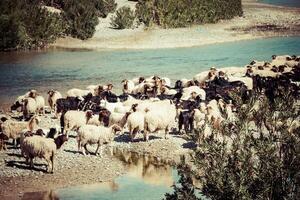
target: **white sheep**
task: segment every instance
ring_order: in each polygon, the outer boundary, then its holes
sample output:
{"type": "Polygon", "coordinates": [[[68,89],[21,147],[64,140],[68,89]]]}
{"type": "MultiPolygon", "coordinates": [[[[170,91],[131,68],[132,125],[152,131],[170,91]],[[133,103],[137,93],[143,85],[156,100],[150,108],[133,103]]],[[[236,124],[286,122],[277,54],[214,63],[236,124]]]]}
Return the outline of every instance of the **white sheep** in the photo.
{"type": "Polygon", "coordinates": [[[119,106],[121,106],[124,104],[120,102],[113,103],[106,101],[108,100],[102,99],[100,102],[100,106],[105,108],[111,112],[114,112],[115,108],[119,106]]]}
{"type": "MultiPolygon", "coordinates": [[[[109,127],[100,126],[88,125],[84,125],[79,128],[77,132],[78,132],[78,134],[76,138],[78,143],[78,151],[80,152],[83,146],[84,148],[82,151],[83,154],[86,155],[86,151],[88,151],[86,145],[88,144],[92,145],[93,144],[98,144],[97,148],[95,152],[96,156],[100,146],[106,143],[110,143],[114,139],[115,135],[118,131],[121,131],[121,129],[118,125],[114,125],[109,127]]],[[[100,151],[100,157],[102,153],[102,152],[101,148],[100,151]]]]}
{"type": "Polygon", "coordinates": [[[122,81],[123,89],[123,93],[128,93],[128,94],[132,93],[133,90],[135,86],[135,84],[132,80],[128,80],[126,79],[122,81]]]}
{"type": "Polygon", "coordinates": [[[128,115],[129,117],[130,112],[128,112],[124,114],[120,113],[112,112],[109,117],[109,125],[107,126],[111,126],[115,124],[116,124],[123,129],[127,121],[128,115]]]}
{"type": "Polygon", "coordinates": [[[48,163],[47,168],[47,172],[49,172],[53,173],[54,171],[54,157],[57,149],[59,149],[66,140],[67,142],[67,136],[65,135],[61,135],[54,139],[50,138],[46,138],[39,136],[37,136],[33,135],[35,136],[25,137],[23,140],[21,144],[21,150],[26,159],[27,164],[29,158],[30,162],[30,166],[33,167],[33,160],[35,157],[44,158],[47,162],[48,163]]]}
{"type": "Polygon", "coordinates": [[[181,98],[183,100],[188,100],[191,96],[192,93],[196,93],[196,95],[199,95],[201,100],[205,100],[206,98],[206,92],[204,90],[197,86],[191,86],[183,89],[183,94],[181,98]]]}
{"type": "Polygon", "coordinates": [[[206,115],[208,122],[212,124],[213,126],[213,128],[218,129],[220,128],[221,123],[224,119],[221,114],[218,103],[216,100],[212,100],[208,103],[207,108],[207,115],[206,115]]]}
{"type": "Polygon", "coordinates": [[[37,111],[36,111],[38,114],[43,113],[41,114],[45,114],[45,100],[43,96],[39,95],[37,95],[35,99],[36,103],[36,107],[37,111]]]}
{"type": "Polygon", "coordinates": [[[148,132],[152,133],[159,130],[164,130],[165,132],[165,137],[167,140],[167,135],[172,124],[174,124],[176,115],[176,109],[174,104],[170,104],[168,105],[163,105],[158,108],[160,109],[156,109],[150,110],[145,114],[144,137],[145,141],[148,141],[148,132]]]}
{"type": "Polygon", "coordinates": [[[77,97],[83,99],[83,96],[85,96],[89,93],[91,92],[89,90],[85,90],[74,88],[72,89],[71,89],[67,91],[67,97],[77,97]]]}
{"type": "Polygon", "coordinates": [[[60,92],[52,90],[48,91],[48,102],[52,112],[53,110],[56,114],[56,103],[57,99],[63,98],[62,97],[62,96],[60,92]]]}
{"type": "Polygon", "coordinates": [[[177,94],[177,91],[174,89],[170,89],[167,87],[162,87],[161,90],[161,94],[169,95],[173,95],[177,94]]]}
{"type": "Polygon", "coordinates": [[[26,98],[22,100],[22,104],[23,118],[25,119],[29,117],[29,115],[34,114],[38,113],[37,112],[37,104],[34,98],[29,97],[27,98],[26,98]]]}
{"type": "Polygon", "coordinates": [[[3,133],[4,134],[9,138],[16,140],[20,138],[22,133],[24,129],[31,131],[36,130],[40,121],[39,117],[37,116],[33,116],[28,122],[20,121],[18,121],[10,119],[7,120],[1,124],[1,128],[3,133]]]}
{"type": "Polygon", "coordinates": [[[119,113],[123,113],[124,114],[130,111],[131,107],[131,106],[118,105],[114,108],[114,112],[119,113]]]}
{"type": "Polygon", "coordinates": [[[127,119],[127,124],[130,136],[131,141],[133,141],[135,137],[138,132],[143,132],[144,128],[144,119],[145,113],[143,112],[139,112],[137,111],[130,114],[127,119]]]}
{"type": "Polygon", "coordinates": [[[168,77],[165,77],[161,78],[161,79],[163,87],[164,86],[172,87],[171,86],[171,81],[168,77]]]}
{"type": "Polygon", "coordinates": [[[248,90],[252,90],[253,88],[253,79],[249,77],[242,77],[228,76],[228,81],[231,82],[240,81],[244,83],[248,90]]]}
{"type": "MultiPolygon", "coordinates": [[[[73,131],[86,124],[88,124],[89,120],[92,118],[92,114],[91,111],[85,111],[87,112],[82,111],[78,111],[70,110],[65,113],[63,117],[63,130],[67,136],[69,131],[73,131]]],[[[93,122],[95,120],[92,120],[92,124],[93,122]]]]}

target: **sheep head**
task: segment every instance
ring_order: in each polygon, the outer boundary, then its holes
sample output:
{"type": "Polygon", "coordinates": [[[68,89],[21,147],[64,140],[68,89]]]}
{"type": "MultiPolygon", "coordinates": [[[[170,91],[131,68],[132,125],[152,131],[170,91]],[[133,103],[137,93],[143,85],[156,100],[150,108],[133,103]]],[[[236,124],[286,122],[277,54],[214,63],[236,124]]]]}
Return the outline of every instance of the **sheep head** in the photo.
{"type": "Polygon", "coordinates": [[[53,97],[53,96],[55,92],[54,90],[49,90],[48,93],[49,97],[53,97]]]}
{"type": "Polygon", "coordinates": [[[118,132],[119,134],[122,130],[123,129],[119,126],[115,124],[116,125],[112,125],[111,128],[114,134],[117,135],[118,135],[118,132]]]}
{"type": "Polygon", "coordinates": [[[55,137],[54,141],[56,145],[57,149],[60,149],[63,144],[67,141],[68,141],[68,136],[64,134],[59,135],[56,139],[55,137]]]}

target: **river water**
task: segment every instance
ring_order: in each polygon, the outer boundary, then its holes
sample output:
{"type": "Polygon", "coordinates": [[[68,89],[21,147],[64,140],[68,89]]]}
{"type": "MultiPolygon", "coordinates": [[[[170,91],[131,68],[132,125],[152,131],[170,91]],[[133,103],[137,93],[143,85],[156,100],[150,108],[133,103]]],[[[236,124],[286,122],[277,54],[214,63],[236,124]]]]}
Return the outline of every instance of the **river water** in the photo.
{"type": "MultiPolygon", "coordinates": [[[[37,200],[41,199],[46,200],[94,200],[98,199],[105,200],[142,200],[140,199],[149,200],[155,200],[162,199],[166,193],[172,193],[172,185],[177,183],[179,179],[176,169],[171,166],[170,163],[149,155],[144,155],[142,156],[135,153],[117,150],[118,151],[114,151],[114,155],[122,161],[123,161],[126,168],[126,174],[117,178],[112,181],[95,184],[85,185],[67,188],[63,188],[56,190],[37,192],[25,193],[22,198],[22,200],[30,200],[34,199],[37,200]]],[[[200,197],[199,193],[196,194],[200,197]]]]}
{"type": "Polygon", "coordinates": [[[90,84],[106,83],[110,82],[114,84],[117,92],[120,92],[120,81],[128,77],[128,79],[139,76],[147,76],[155,74],[161,76],[167,76],[174,80],[182,78],[192,78],[195,74],[208,69],[212,66],[220,67],[233,66],[243,66],[250,62],[254,59],[259,60],[270,60],[271,55],[276,54],[295,54],[300,55],[300,37],[280,37],[273,38],[234,42],[189,48],[164,49],[148,50],[129,50],[107,51],[81,51],[59,50],[51,50],[39,52],[20,52],[0,53],[0,105],[2,108],[12,103],[16,97],[24,93],[30,89],[36,89],[45,96],[47,91],[51,89],[56,89],[63,93],[68,89],[76,87],[83,88],[90,84]]]}
{"type": "Polygon", "coordinates": [[[296,7],[300,7],[300,0],[261,0],[261,2],[271,4],[283,6],[296,7]]]}

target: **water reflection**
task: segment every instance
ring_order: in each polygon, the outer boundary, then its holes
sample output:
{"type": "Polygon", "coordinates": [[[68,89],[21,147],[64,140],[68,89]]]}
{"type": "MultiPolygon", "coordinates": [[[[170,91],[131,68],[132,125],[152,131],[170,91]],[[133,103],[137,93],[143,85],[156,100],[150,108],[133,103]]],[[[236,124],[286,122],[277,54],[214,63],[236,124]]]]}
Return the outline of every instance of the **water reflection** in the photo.
{"type": "Polygon", "coordinates": [[[51,190],[50,191],[42,192],[33,192],[25,193],[22,198],[22,200],[59,200],[59,198],[55,192],[51,190]]]}
{"type": "Polygon", "coordinates": [[[145,183],[153,185],[169,187],[174,184],[174,180],[172,174],[173,170],[171,166],[171,162],[155,157],[148,155],[140,155],[137,153],[119,149],[115,148],[113,151],[113,155],[123,161],[126,165],[128,169],[126,175],[131,177],[143,179],[145,183]]]}
{"type": "Polygon", "coordinates": [[[172,162],[161,160],[160,158],[147,155],[140,155],[133,152],[121,150],[115,147],[112,151],[113,155],[123,161],[126,168],[126,174],[115,179],[115,180],[108,182],[94,184],[84,185],[56,190],[55,193],[51,191],[45,192],[28,193],[24,194],[23,199],[47,200],[60,199],[60,200],[77,199],[92,200],[92,199],[115,200],[122,200],[127,199],[134,200],[138,200],[142,199],[147,200],[163,199],[165,193],[173,192],[171,186],[178,181],[177,171],[171,166],[172,162]]]}

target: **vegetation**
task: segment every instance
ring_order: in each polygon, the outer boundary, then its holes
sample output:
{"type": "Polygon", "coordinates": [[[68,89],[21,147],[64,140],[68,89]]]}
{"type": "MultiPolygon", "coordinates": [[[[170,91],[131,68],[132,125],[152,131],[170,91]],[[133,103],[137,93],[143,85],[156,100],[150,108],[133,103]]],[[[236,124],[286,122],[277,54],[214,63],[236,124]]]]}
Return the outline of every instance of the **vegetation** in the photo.
{"type": "Polygon", "coordinates": [[[192,172],[189,166],[186,165],[184,160],[182,160],[180,165],[177,167],[178,173],[180,177],[177,185],[173,185],[174,193],[170,194],[169,193],[165,194],[165,200],[196,200],[200,199],[195,195],[195,188],[193,184],[192,176],[192,172]]]}
{"type": "MultiPolygon", "coordinates": [[[[290,88],[281,88],[274,92],[280,95],[274,99],[274,103],[270,102],[263,94],[255,94],[247,104],[238,104],[239,110],[237,114],[237,119],[233,122],[225,121],[220,130],[214,130],[212,136],[208,138],[197,138],[198,134],[194,136],[195,142],[200,142],[195,154],[194,161],[198,169],[199,180],[202,186],[201,190],[203,194],[212,199],[272,199],[276,200],[285,199],[298,199],[300,192],[300,173],[299,169],[300,161],[300,127],[296,125],[299,121],[299,108],[296,103],[296,98],[293,96],[290,88]]],[[[237,95],[232,95],[236,98],[235,102],[241,102],[237,95]]],[[[186,180],[183,185],[190,181],[186,180]]],[[[190,193],[193,199],[194,194],[190,193]]],[[[180,198],[171,198],[174,199],[182,199],[180,198]]]]}
{"type": "Polygon", "coordinates": [[[82,39],[86,39],[92,37],[95,31],[95,28],[98,23],[98,17],[106,17],[109,12],[113,12],[116,8],[116,4],[114,0],[32,0],[2,0],[0,3],[0,8],[1,12],[0,17],[0,50],[30,49],[33,48],[42,48],[55,41],[56,38],[67,35],[82,39]],[[62,11],[59,13],[50,12],[42,6],[52,6],[62,11]]]}
{"type": "Polygon", "coordinates": [[[1,12],[0,19],[0,50],[44,47],[49,43],[54,41],[57,37],[63,35],[64,31],[63,21],[59,14],[54,13],[50,13],[41,7],[34,3],[29,4],[24,0],[4,0],[0,2],[0,8],[1,12]]]}
{"type": "Polygon", "coordinates": [[[154,24],[161,26],[165,28],[171,28],[184,27],[196,24],[215,23],[223,19],[230,19],[236,16],[242,16],[242,7],[241,0],[178,0],[140,0],[136,7],[136,15],[139,21],[147,26],[150,26],[154,24]]]}
{"type": "Polygon", "coordinates": [[[135,15],[133,11],[128,7],[121,7],[123,8],[119,8],[116,13],[116,16],[112,17],[111,20],[111,26],[116,29],[120,29],[131,28],[133,27],[134,19],[135,19],[135,15]]]}

